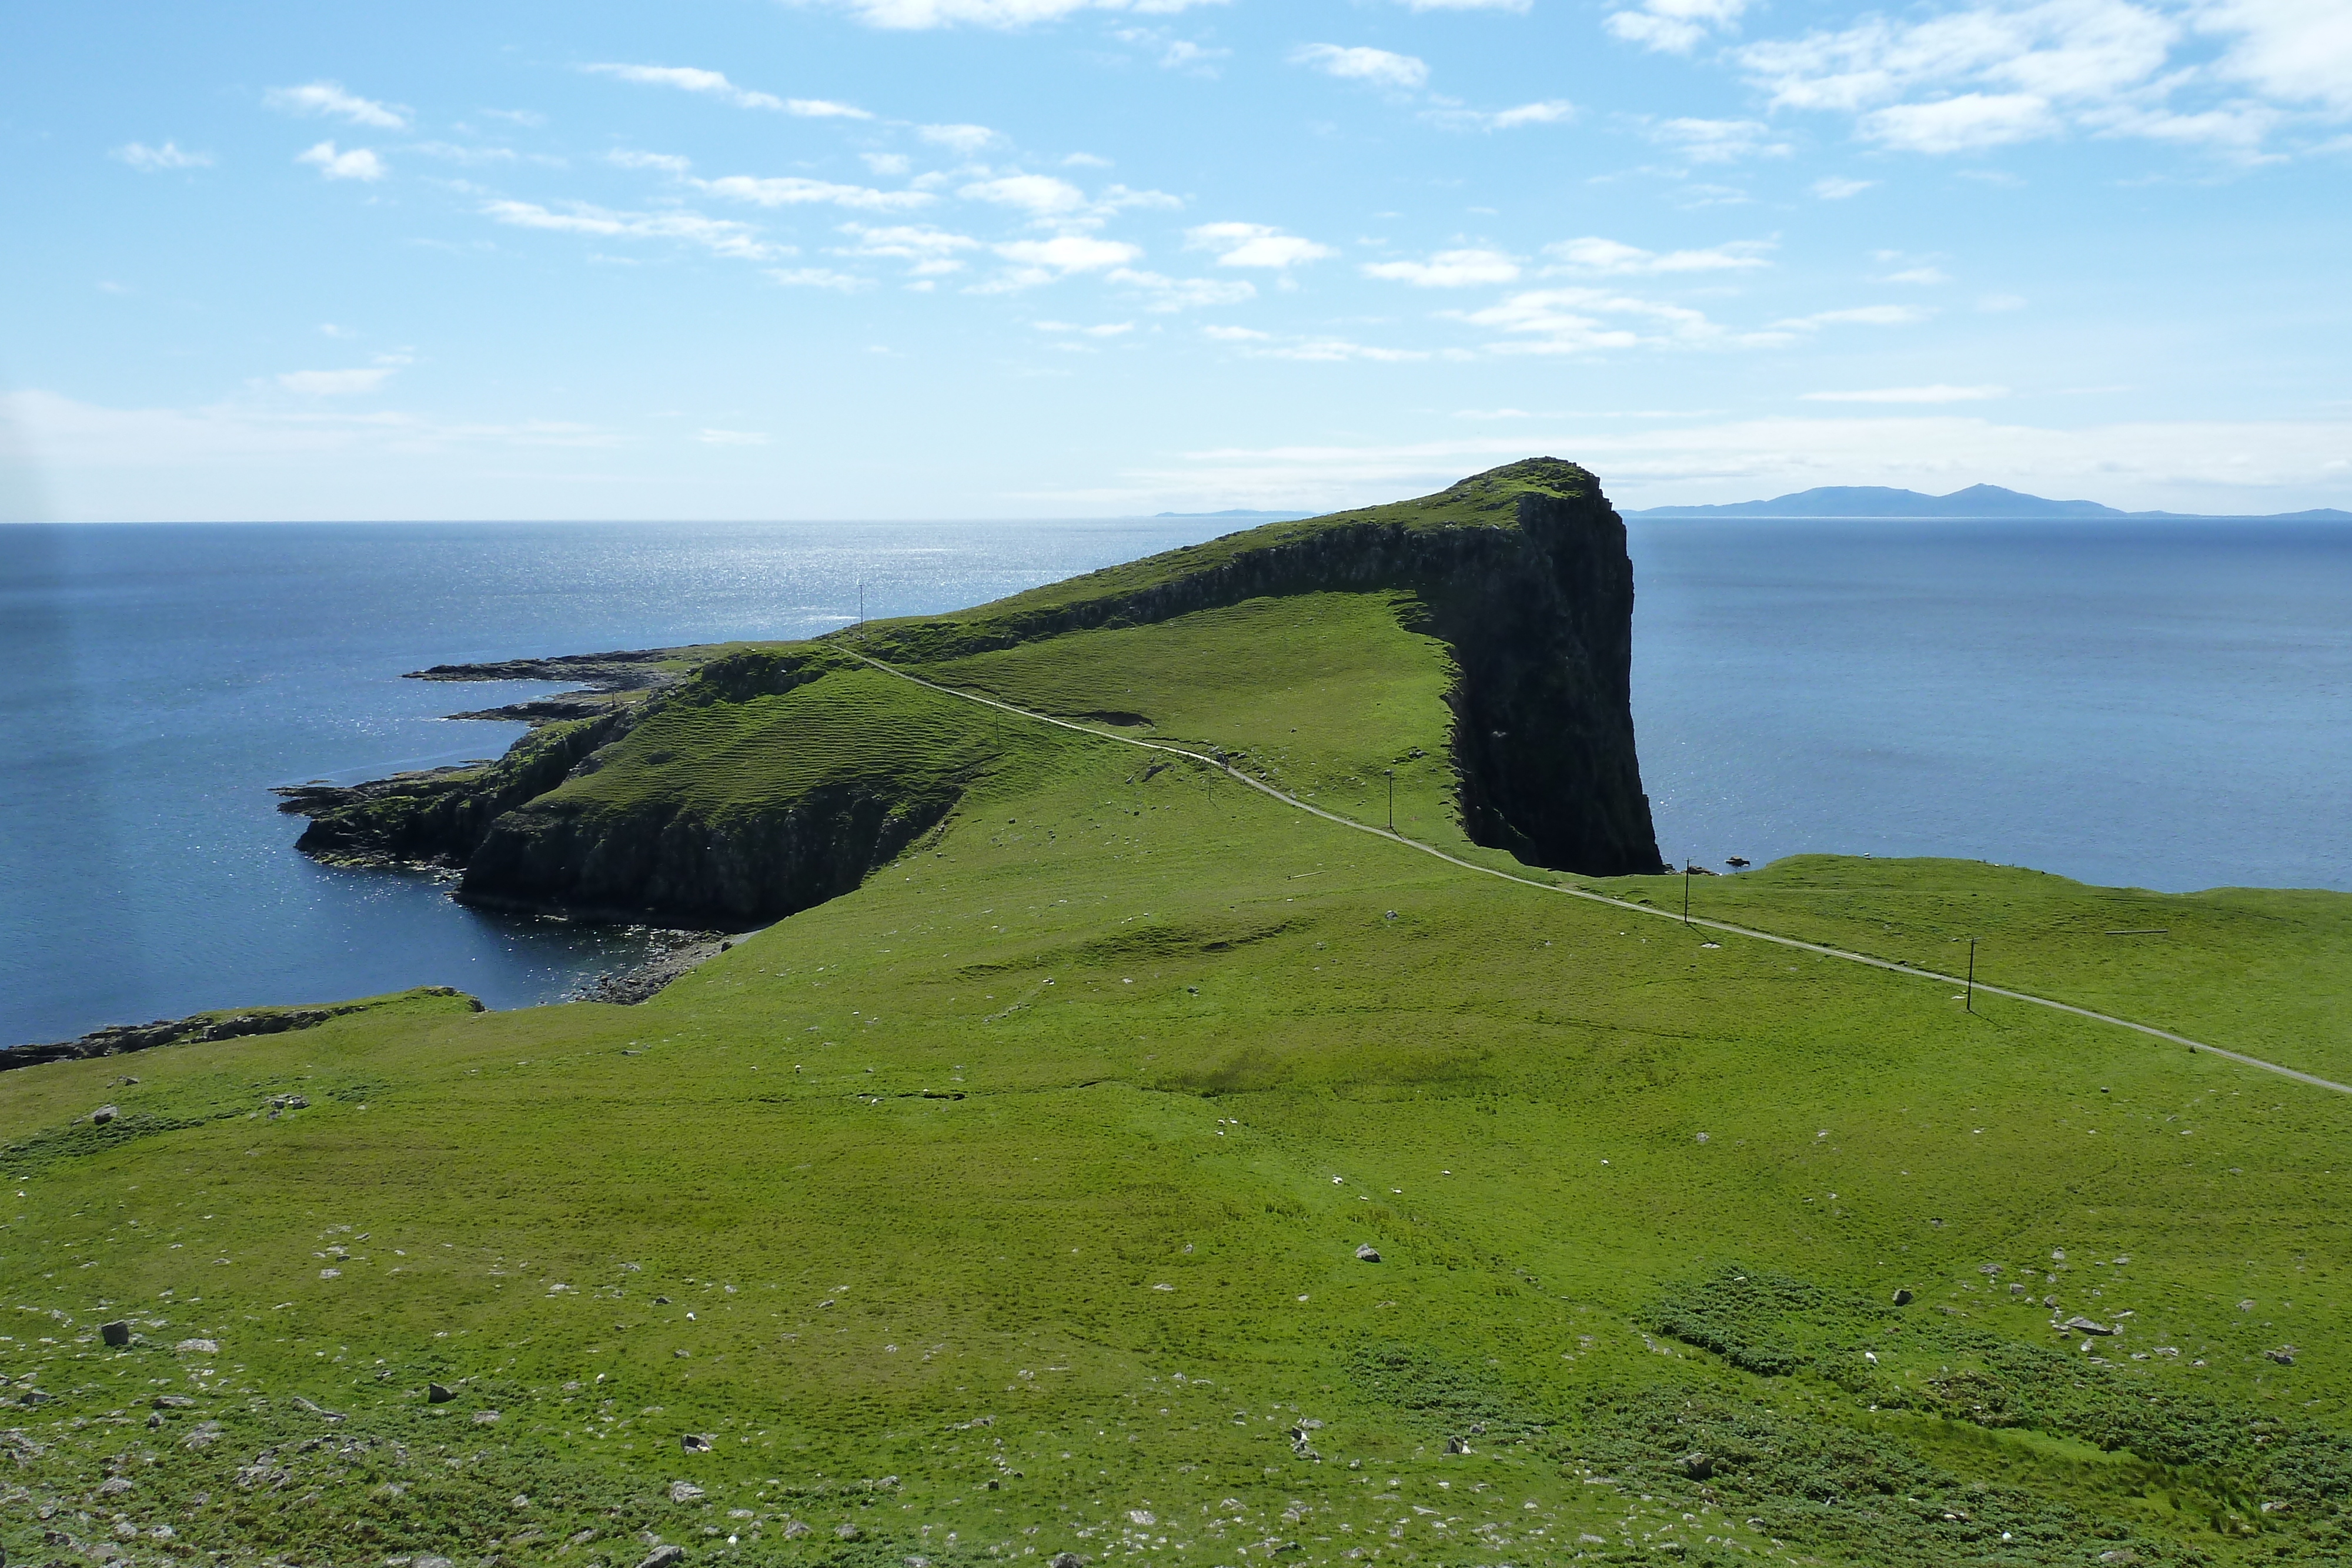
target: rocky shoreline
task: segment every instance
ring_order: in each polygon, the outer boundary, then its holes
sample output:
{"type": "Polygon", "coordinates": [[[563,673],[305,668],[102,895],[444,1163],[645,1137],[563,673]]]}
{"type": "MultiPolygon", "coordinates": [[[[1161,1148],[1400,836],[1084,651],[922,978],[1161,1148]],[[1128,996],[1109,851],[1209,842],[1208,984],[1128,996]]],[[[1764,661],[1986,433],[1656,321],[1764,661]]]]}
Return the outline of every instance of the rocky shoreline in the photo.
{"type": "Polygon", "coordinates": [[[625,1006],[646,1001],[677,978],[734,946],[740,937],[719,932],[647,929],[646,933],[658,948],[633,968],[602,973],[574,988],[568,999],[625,1006]]]}
{"type": "MultiPolygon", "coordinates": [[[[142,1051],[163,1046],[275,1034],[315,1027],[331,1019],[383,1005],[383,998],[312,1007],[278,1008],[248,1011],[219,1010],[146,1023],[106,1026],[68,1040],[25,1044],[0,1050],[0,1071],[64,1061],[85,1060],[142,1051]]],[[[456,998],[465,995],[453,988],[433,986],[404,994],[456,998]]],[[[476,1011],[485,1010],[478,999],[467,998],[476,1011]]]]}

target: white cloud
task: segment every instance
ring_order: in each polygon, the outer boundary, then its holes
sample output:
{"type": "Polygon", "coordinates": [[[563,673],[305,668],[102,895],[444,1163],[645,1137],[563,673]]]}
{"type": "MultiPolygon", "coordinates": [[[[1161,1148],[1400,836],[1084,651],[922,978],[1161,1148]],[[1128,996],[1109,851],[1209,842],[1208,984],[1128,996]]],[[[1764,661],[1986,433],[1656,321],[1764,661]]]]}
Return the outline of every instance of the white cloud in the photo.
{"type": "Polygon", "coordinates": [[[212,167],[214,157],[209,152],[190,152],[179,149],[173,141],[167,141],[159,147],[150,147],[136,141],[112,150],[110,155],[142,172],[212,167]]]}
{"type": "Polygon", "coordinates": [[[1107,169],[1114,166],[1111,159],[1082,152],[1066,154],[1060,162],[1066,167],[1107,169]]]}
{"type": "Polygon", "coordinates": [[[1322,337],[1286,341],[1276,340],[1243,350],[1250,357],[1314,362],[1403,362],[1425,361],[1433,356],[1427,351],[1397,349],[1364,344],[1335,337],[1322,337]]]}
{"type": "Polygon", "coordinates": [[[1160,313],[1242,303],[1256,297],[1255,286],[1244,280],[1197,278],[1180,279],[1148,271],[1121,267],[1108,274],[1108,281],[1142,292],[1147,298],[1146,309],[1160,313]]]}
{"type": "Polygon", "coordinates": [[[1860,137],[1890,148],[1935,155],[1974,152],[2059,136],[2071,130],[2196,146],[2252,162],[2266,140],[2303,108],[2352,115],[2352,15],[2335,0],[1977,0],[1901,22],[1873,16],[1843,29],[1746,44],[1734,56],[1777,108],[1852,114],[1860,137]],[[2200,34],[2223,39],[2220,58],[2205,62],[2181,56],[2200,34]],[[2263,95],[2258,100],[2232,96],[2233,85],[2263,95]],[[2173,102],[2187,94],[2205,100],[2183,109],[2173,102]]]}
{"type": "Polygon", "coordinates": [[[1520,276],[1521,268],[1517,259],[1498,251],[1471,248],[1439,253],[1425,262],[1405,261],[1367,264],[1360,268],[1367,277],[1427,287],[1454,287],[1510,283],[1520,276]]]}
{"type": "Polygon", "coordinates": [[[1850,198],[1875,186],[1879,182],[1835,176],[1825,176],[1815,181],[1810,188],[1814,197],[1823,200],[1843,200],[1850,198]]]}
{"type": "Polygon", "coordinates": [[[1084,11],[1113,12],[1141,16],[1176,14],[1197,5],[1223,4],[1226,0],[790,0],[793,4],[840,10],[870,26],[895,30],[921,30],[965,25],[1008,29],[1059,19],[1084,11]]]}
{"type": "Polygon", "coordinates": [[[784,269],[770,269],[766,275],[773,281],[782,286],[814,287],[851,293],[872,286],[871,280],[857,276],[823,267],[803,267],[784,269]]]}
{"type": "Polygon", "coordinates": [[[1933,153],[1982,150],[2049,136],[2062,125],[2046,100],[2035,95],[2020,93],[1990,95],[1971,92],[1929,102],[1892,105],[1864,115],[1857,124],[1864,137],[1896,149],[1933,153]]]}
{"type": "Polygon", "coordinates": [[[1727,334],[1701,312],[1687,308],[1595,288],[1576,287],[1524,291],[1484,309],[1451,314],[1465,322],[1517,336],[1494,347],[1506,353],[1575,354],[1647,346],[1710,345],[1727,340],[1727,334]]]}
{"type": "Polygon", "coordinates": [[[1318,43],[1300,47],[1289,57],[1292,63],[1308,66],[1332,77],[1400,91],[1417,91],[1426,84],[1430,69],[1420,58],[1367,47],[1347,47],[1318,43]]]}
{"type": "Polygon", "coordinates": [[[1454,10],[1491,10],[1524,14],[1531,8],[1531,0],[1402,0],[1407,9],[1416,13],[1454,10]]]}
{"type": "Polygon", "coordinates": [[[1937,267],[1922,266],[1903,269],[1877,278],[1877,282],[1929,286],[1951,282],[1950,277],[1937,267]]]}
{"type": "Polygon", "coordinates": [[[1575,117],[1575,106],[1567,99],[1547,99],[1492,112],[1455,108],[1442,108],[1426,111],[1424,118],[1440,126],[1454,130],[1506,131],[1533,125],[1562,123],[1575,117]]]}
{"type": "Polygon", "coordinates": [[[347,179],[372,182],[383,179],[389,171],[378,155],[371,150],[358,149],[339,152],[333,141],[320,142],[296,156],[295,162],[317,167],[324,178],[334,180],[347,179]]]}
{"type": "Polygon", "coordinates": [[[917,128],[921,140],[947,148],[961,156],[973,156],[997,141],[998,133],[987,127],[975,124],[926,124],[917,128]]]}
{"type": "Polygon", "coordinates": [[[684,209],[646,213],[616,212],[583,204],[567,204],[563,211],[514,200],[499,199],[485,203],[480,212],[500,224],[530,229],[611,237],[670,238],[701,246],[718,254],[745,260],[763,260],[778,254],[775,248],[761,241],[751,226],[730,220],[714,219],[684,209]]]}
{"type": "Polygon", "coordinates": [[[1561,264],[1563,269],[1604,275],[1658,275],[1747,270],[1769,266],[1766,255],[1772,247],[1770,241],[1737,241],[1712,247],[1656,253],[1596,235],[1548,245],[1545,252],[1561,264]]]}
{"type": "Polygon", "coordinates": [[[2218,68],[2220,73],[2276,99],[2316,102],[2339,114],[2352,114],[2352,12],[2336,0],[2211,0],[2196,14],[2198,27],[2231,39],[2218,68]]]}
{"type": "Polygon", "coordinates": [[[867,152],[860,156],[872,173],[881,177],[902,178],[911,172],[912,162],[906,154],[867,152]]]}
{"type": "Polygon", "coordinates": [[[1100,339],[1113,338],[1126,335],[1134,330],[1134,322],[1109,323],[1084,326],[1058,321],[1040,320],[1033,324],[1037,330],[1056,334],[1076,334],[1100,339]]]}
{"type": "Polygon", "coordinates": [[[1237,326],[1223,325],[1213,325],[1202,328],[1203,335],[1213,340],[1234,342],[1252,342],[1270,340],[1272,335],[1265,331],[1237,326]]]}
{"type": "Polygon", "coordinates": [[[1897,305],[1878,305],[1827,310],[1802,317],[1786,319],[1773,323],[1774,328],[1789,330],[1810,330],[1824,326],[1840,325],[1895,326],[1915,324],[1928,319],[1934,313],[1925,308],[1897,305]]]}
{"type": "Polygon", "coordinates": [[[763,446],[770,444],[770,436],[762,433],[739,431],[727,429],[707,428],[698,432],[695,439],[703,444],[718,446],[763,446]]]}
{"type": "Polygon", "coordinates": [[[1187,247],[1215,252],[1218,266],[1282,269],[1337,255],[1331,247],[1262,225],[1227,222],[1198,225],[1187,230],[1187,247]]]}
{"type": "Polygon", "coordinates": [[[605,153],[606,162],[617,167],[634,170],[658,169],[677,178],[684,178],[691,168],[690,159],[680,155],[661,154],[630,150],[616,150],[605,153]]]}
{"type": "Polygon", "coordinates": [[[920,191],[885,191],[796,176],[759,177],[738,175],[690,182],[693,185],[714,195],[769,208],[812,204],[831,204],[866,211],[900,211],[926,205],[935,198],[920,191]]]}
{"type": "Polygon", "coordinates": [[[697,68],[599,63],[582,66],[582,70],[635,84],[666,86],[717,99],[739,108],[781,110],[786,108],[784,100],[772,94],[743,89],[731,82],[723,73],[697,68]]]}
{"type": "Polygon", "coordinates": [[[819,119],[846,119],[869,121],[876,118],[871,112],[854,106],[826,99],[789,99],[785,100],[785,111],[797,117],[819,119]]]}
{"type": "Polygon", "coordinates": [[[1085,235],[1066,235],[1044,240],[1013,242],[993,246],[996,254],[1025,268],[1062,275],[1124,267],[1142,256],[1139,246],[1085,235]]]}
{"type": "Polygon", "coordinates": [[[277,383],[286,390],[306,396],[318,397],[351,396],[375,392],[394,372],[396,367],[379,366],[372,368],[286,372],[276,377],[277,383]]]}
{"type": "Polygon", "coordinates": [[[1678,118],[1663,120],[1649,128],[1652,138],[1694,162],[1728,162],[1757,156],[1787,156],[1792,150],[1789,143],[1773,140],[1769,127],[1756,120],[1678,118]]]}
{"type": "Polygon", "coordinates": [[[928,225],[874,227],[854,224],[843,225],[843,232],[852,236],[853,244],[841,249],[840,255],[898,259],[912,263],[910,272],[917,277],[935,277],[961,270],[964,266],[961,254],[982,248],[980,240],[928,225]]]}
{"type": "Polygon", "coordinates": [[[1035,218],[1049,219],[1076,214],[1089,206],[1086,194],[1075,185],[1049,175],[1014,174],[964,185],[958,193],[963,197],[1022,210],[1035,218]]]}
{"type": "Polygon", "coordinates": [[[1604,24],[1613,36],[1654,50],[1674,53],[1688,53],[1717,28],[1728,30],[1745,10],[1748,0],[1642,0],[1641,7],[1611,13],[1604,24]]]}
{"type": "Polygon", "coordinates": [[[2008,395],[2010,388],[1999,385],[1965,386],[1935,384],[1920,386],[1853,391],[1818,392],[1801,394],[1801,402],[1932,404],[1997,399],[2008,395]]]}
{"type": "Polygon", "coordinates": [[[332,116],[352,124],[388,130],[406,130],[410,112],[405,107],[390,105],[347,93],[338,82],[323,80],[301,86],[271,89],[263,97],[266,106],[289,113],[309,116],[332,116]]]}

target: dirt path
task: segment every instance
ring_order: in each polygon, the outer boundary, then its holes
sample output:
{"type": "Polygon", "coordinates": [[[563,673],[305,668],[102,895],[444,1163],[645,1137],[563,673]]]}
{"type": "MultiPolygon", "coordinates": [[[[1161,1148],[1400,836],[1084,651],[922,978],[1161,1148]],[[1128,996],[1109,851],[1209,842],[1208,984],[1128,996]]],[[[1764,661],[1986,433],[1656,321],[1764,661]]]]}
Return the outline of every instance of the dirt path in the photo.
{"type": "MultiPolygon", "coordinates": [[[[1232,779],[1300,811],[1432,857],[1461,869],[1549,893],[1603,904],[1625,913],[1683,923],[1676,914],[1577,887],[1545,883],[1458,858],[1441,850],[1315,806],[1244,773],[1220,758],[1162,742],[1141,740],[1027,710],[992,697],[928,681],[852,649],[858,657],[877,669],[918,685],[1025,719],[1106,741],[1178,757],[1221,772],[1232,779]]],[[[2122,1018],[2042,997],[1978,982],[1974,990],[2118,1027],[2335,1092],[2352,1094],[2351,1086],[2122,1018]]],[[[1715,920],[1691,918],[1689,927],[1738,936],[1948,985],[1968,985],[1962,977],[1715,920]]]]}

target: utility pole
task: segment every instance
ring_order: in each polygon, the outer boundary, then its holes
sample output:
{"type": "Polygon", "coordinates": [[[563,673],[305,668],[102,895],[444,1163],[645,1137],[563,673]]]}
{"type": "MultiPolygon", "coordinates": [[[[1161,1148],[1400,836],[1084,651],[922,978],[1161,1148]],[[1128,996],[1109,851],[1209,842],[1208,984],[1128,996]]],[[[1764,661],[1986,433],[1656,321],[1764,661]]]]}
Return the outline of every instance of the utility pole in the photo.
{"type": "Polygon", "coordinates": [[[1969,944],[1969,955],[1964,1010],[1973,1013],[1973,976],[1978,939],[1971,937],[1969,944]]]}
{"type": "Polygon", "coordinates": [[[1690,925],[1689,912],[1690,884],[1693,868],[1692,862],[1686,857],[1684,871],[1683,922],[1687,929],[1690,925]]]}
{"type": "Polygon", "coordinates": [[[1392,835],[1395,831],[1394,814],[1394,768],[1385,769],[1387,779],[1388,799],[1387,824],[1388,830],[1392,835]]]}

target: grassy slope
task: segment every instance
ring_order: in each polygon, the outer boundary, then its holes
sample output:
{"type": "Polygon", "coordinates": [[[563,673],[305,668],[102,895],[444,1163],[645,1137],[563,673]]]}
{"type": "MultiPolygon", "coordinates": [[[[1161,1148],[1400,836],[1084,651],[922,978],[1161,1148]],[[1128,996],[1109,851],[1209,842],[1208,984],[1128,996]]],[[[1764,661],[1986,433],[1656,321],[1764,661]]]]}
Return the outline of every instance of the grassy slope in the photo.
{"type": "MultiPolygon", "coordinates": [[[[856,894],[779,924],[635,1009],[580,1006],[475,1016],[425,999],[287,1036],[163,1051],[123,1063],[69,1063],[8,1075],[0,1142],[47,1151],[12,1163],[0,1248],[0,1371],[55,1399],[28,1409],[0,1544],[170,1522],[183,1545],[357,1563],[430,1548],[535,1561],[635,1561],[647,1531],[716,1561],[940,1563],[1056,1552],[1229,1563],[1253,1557],[1523,1563],[1685,1540],[1689,1561],[1780,1553],[1872,1563],[2317,1555],[2300,1511],[2263,1516],[2252,1419],[2343,1424],[2347,1101],[2014,1004],[1961,1015],[1937,987],[1731,939],[1707,949],[1664,924],[1477,877],[1174,768],[1143,779],[1137,752],[990,716],[881,676],[842,676],[843,714],[763,733],[769,761],[711,770],[718,790],[804,746],[837,769],[887,758],[903,733],[988,766],[954,820],[856,894]],[[2032,1298],[2129,1327],[2095,1365],[2006,1290],[2032,1263],[2032,1298]],[[1716,1277],[1727,1267],[1824,1291],[1780,1317],[1716,1277]],[[1689,1342],[1814,1358],[1792,1376],[1760,1376],[1689,1342]],[[1989,1375],[2032,1430],[1941,1419],[1979,1402],[1989,1375]],[[67,1124],[108,1099],[144,1133],[100,1144],[67,1124]],[[1728,1458],[1707,1490],[1669,1469],[1694,1445],[1728,1458]],[[243,1113],[292,1087],[313,1106],[274,1122],[243,1113]],[[92,1331],[120,1312],[143,1339],[115,1354],[92,1331]],[[199,1401],[142,1425],[155,1392],[199,1401]],[[133,1490],[95,1498],[111,1459],[133,1490]]],[[[1438,654],[1375,601],[1261,605],[970,661],[949,673],[1062,711],[1141,713],[1159,733],[1244,744],[1285,781],[1370,818],[1366,768],[1443,736],[1438,654]]],[[[2059,951],[2044,933],[2113,919],[2107,893],[1938,862],[1796,866],[1701,887],[1717,911],[1846,941],[1874,910],[1923,933],[1962,894],[1996,951],[2059,951]],[[1821,885],[1849,871],[1875,882],[1842,901],[1821,885]]],[[[2219,964],[2195,977],[2204,1016],[2286,1033],[2300,1004],[2219,964]]],[[[2317,974],[2344,941],[2346,900],[2319,898],[2273,948],[2317,974]]],[[[1401,770],[1400,825],[1438,814],[1430,775],[1401,770]]]]}

